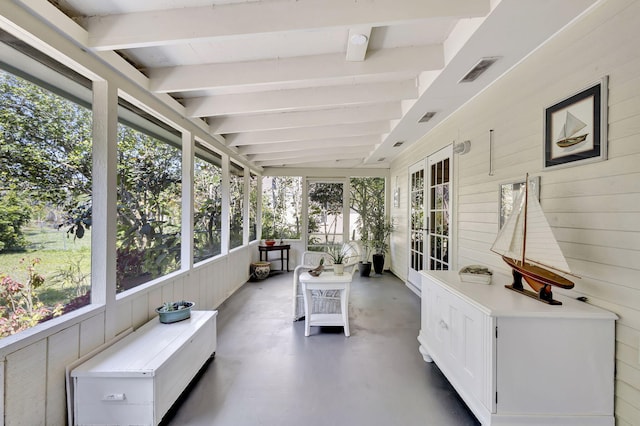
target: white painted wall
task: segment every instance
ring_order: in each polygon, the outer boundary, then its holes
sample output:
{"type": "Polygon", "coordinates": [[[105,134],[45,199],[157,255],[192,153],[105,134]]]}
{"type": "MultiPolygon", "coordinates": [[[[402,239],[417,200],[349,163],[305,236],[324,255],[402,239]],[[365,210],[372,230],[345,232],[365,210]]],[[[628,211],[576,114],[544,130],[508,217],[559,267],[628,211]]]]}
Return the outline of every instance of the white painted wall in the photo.
{"type": "MultiPolygon", "coordinates": [[[[586,295],[591,303],[612,311],[620,316],[616,329],[616,370],[615,397],[616,425],[621,426],[640,425],[640,221],[640,31],[640,2],[629,0],[611,0],[600,3],[591,13],[562,32],[404,153],[392,166],[390,174],[392,183],[397,175],[401,191],[401,208],[391,209],[400,226],[394,234],[393,271],[404,279],[407,274],[407,168],[415,161],[454,141],[471,140],[472,148],[468,154],[455,157],[454,216],[457,267],[473,263],[485,264],[498,271],[509,272],[505,264],[489,250],[498,229],[498,188],[500,183],[523,179],[526,172],[541,176],[541,204],[572,270],[582,277],[568,294],[572,296],[586,295]],[[546,172],[542,170],[543,116],[544,108],[600,79],[609,74],[609,157],[607,161],[546,172]],[[489,129],[494,129],[493,176],[489,176],[489,129]]],[[[551,353],[547,362],[554,363],[551,353]]]]}

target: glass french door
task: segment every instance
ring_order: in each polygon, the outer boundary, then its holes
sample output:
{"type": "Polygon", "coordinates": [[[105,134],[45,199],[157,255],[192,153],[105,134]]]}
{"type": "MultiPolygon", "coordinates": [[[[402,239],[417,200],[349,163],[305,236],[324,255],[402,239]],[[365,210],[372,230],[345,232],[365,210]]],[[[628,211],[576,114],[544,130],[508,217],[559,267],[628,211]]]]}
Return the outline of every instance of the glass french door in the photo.
{"type": "Polygon", "coordinates": [[[408,283],[419,292],[421,288],[419,270],[447,270],[450,266],[450,237],[451,204],[450,202],[452,183],[451,165],[452,147],[449,146],[431,155],[424,160],[411,166],[409,170],[409,189],[410,193],[409,220],[409,248],[408,283]]]}
{"type": "Polygon", "coordinates": [[[450,231],[451,209],[450,197],[451,193],[451,157],[452,149],[448,147],[427,158],[429,172],[428,187],[429,194],[428,198],[429,202],[427,210],[428,224],[428,248],[427,253],[428,261],[427,270],[448,270],[450,263],[450,231]]]}
{"type": "Polygon", "coordinates": [[[410,202],[409,209],[409,263],[408,282],[420,291],[420,278],[419,271],[423,269],[424,261],[424,242],[426,238],[425,201],[425,160],[415,164],[409,168],[409,198],[410,202]]]}

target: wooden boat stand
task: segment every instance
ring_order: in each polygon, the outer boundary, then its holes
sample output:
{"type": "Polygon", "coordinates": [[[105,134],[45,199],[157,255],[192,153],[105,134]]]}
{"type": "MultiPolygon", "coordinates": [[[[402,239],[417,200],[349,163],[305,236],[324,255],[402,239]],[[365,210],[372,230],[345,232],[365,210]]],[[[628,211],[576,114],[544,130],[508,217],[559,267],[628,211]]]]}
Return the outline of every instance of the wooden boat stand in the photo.
{"type": "Polygon", "coordinates": [[[523,275],[514,269],[512,269],[512,273],[514,280],[511,285],[505,285],[505,288],[509,289],[537,300],[544,303],[551,305],[562,305],[562,302],[553,299],[552,289],[550,285],[546,284],[542,287],[538,293],[524,288],[522,282],[523,275]]]}

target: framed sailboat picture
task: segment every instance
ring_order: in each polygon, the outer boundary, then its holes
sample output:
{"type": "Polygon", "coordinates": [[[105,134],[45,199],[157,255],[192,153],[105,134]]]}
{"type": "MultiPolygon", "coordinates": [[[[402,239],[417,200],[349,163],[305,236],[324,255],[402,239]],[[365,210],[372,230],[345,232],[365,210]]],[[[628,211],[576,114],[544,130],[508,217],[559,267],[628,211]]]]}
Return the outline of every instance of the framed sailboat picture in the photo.
{"type": "Polygon", "coordinates": [[[607,154],[607,88],[608,78],[606,77],[579,92],[550,106],[545,109],[544,124],[544,169],[572,166],[589,162],[606,160],[607,154]]]}

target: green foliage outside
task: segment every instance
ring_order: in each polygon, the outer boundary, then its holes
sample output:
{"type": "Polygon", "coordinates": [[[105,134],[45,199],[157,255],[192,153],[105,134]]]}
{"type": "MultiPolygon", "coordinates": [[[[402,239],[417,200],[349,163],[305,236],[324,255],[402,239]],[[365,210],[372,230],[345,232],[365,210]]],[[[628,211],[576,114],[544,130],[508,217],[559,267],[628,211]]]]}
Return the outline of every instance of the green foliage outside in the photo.
{"type": "Polygon", "coordinates": [[[262,211],[262,239],[297,239],[301,238],[301,219],[302,193],[301,178],[292,176],[264,177],[263,182],[262,211]]]}

